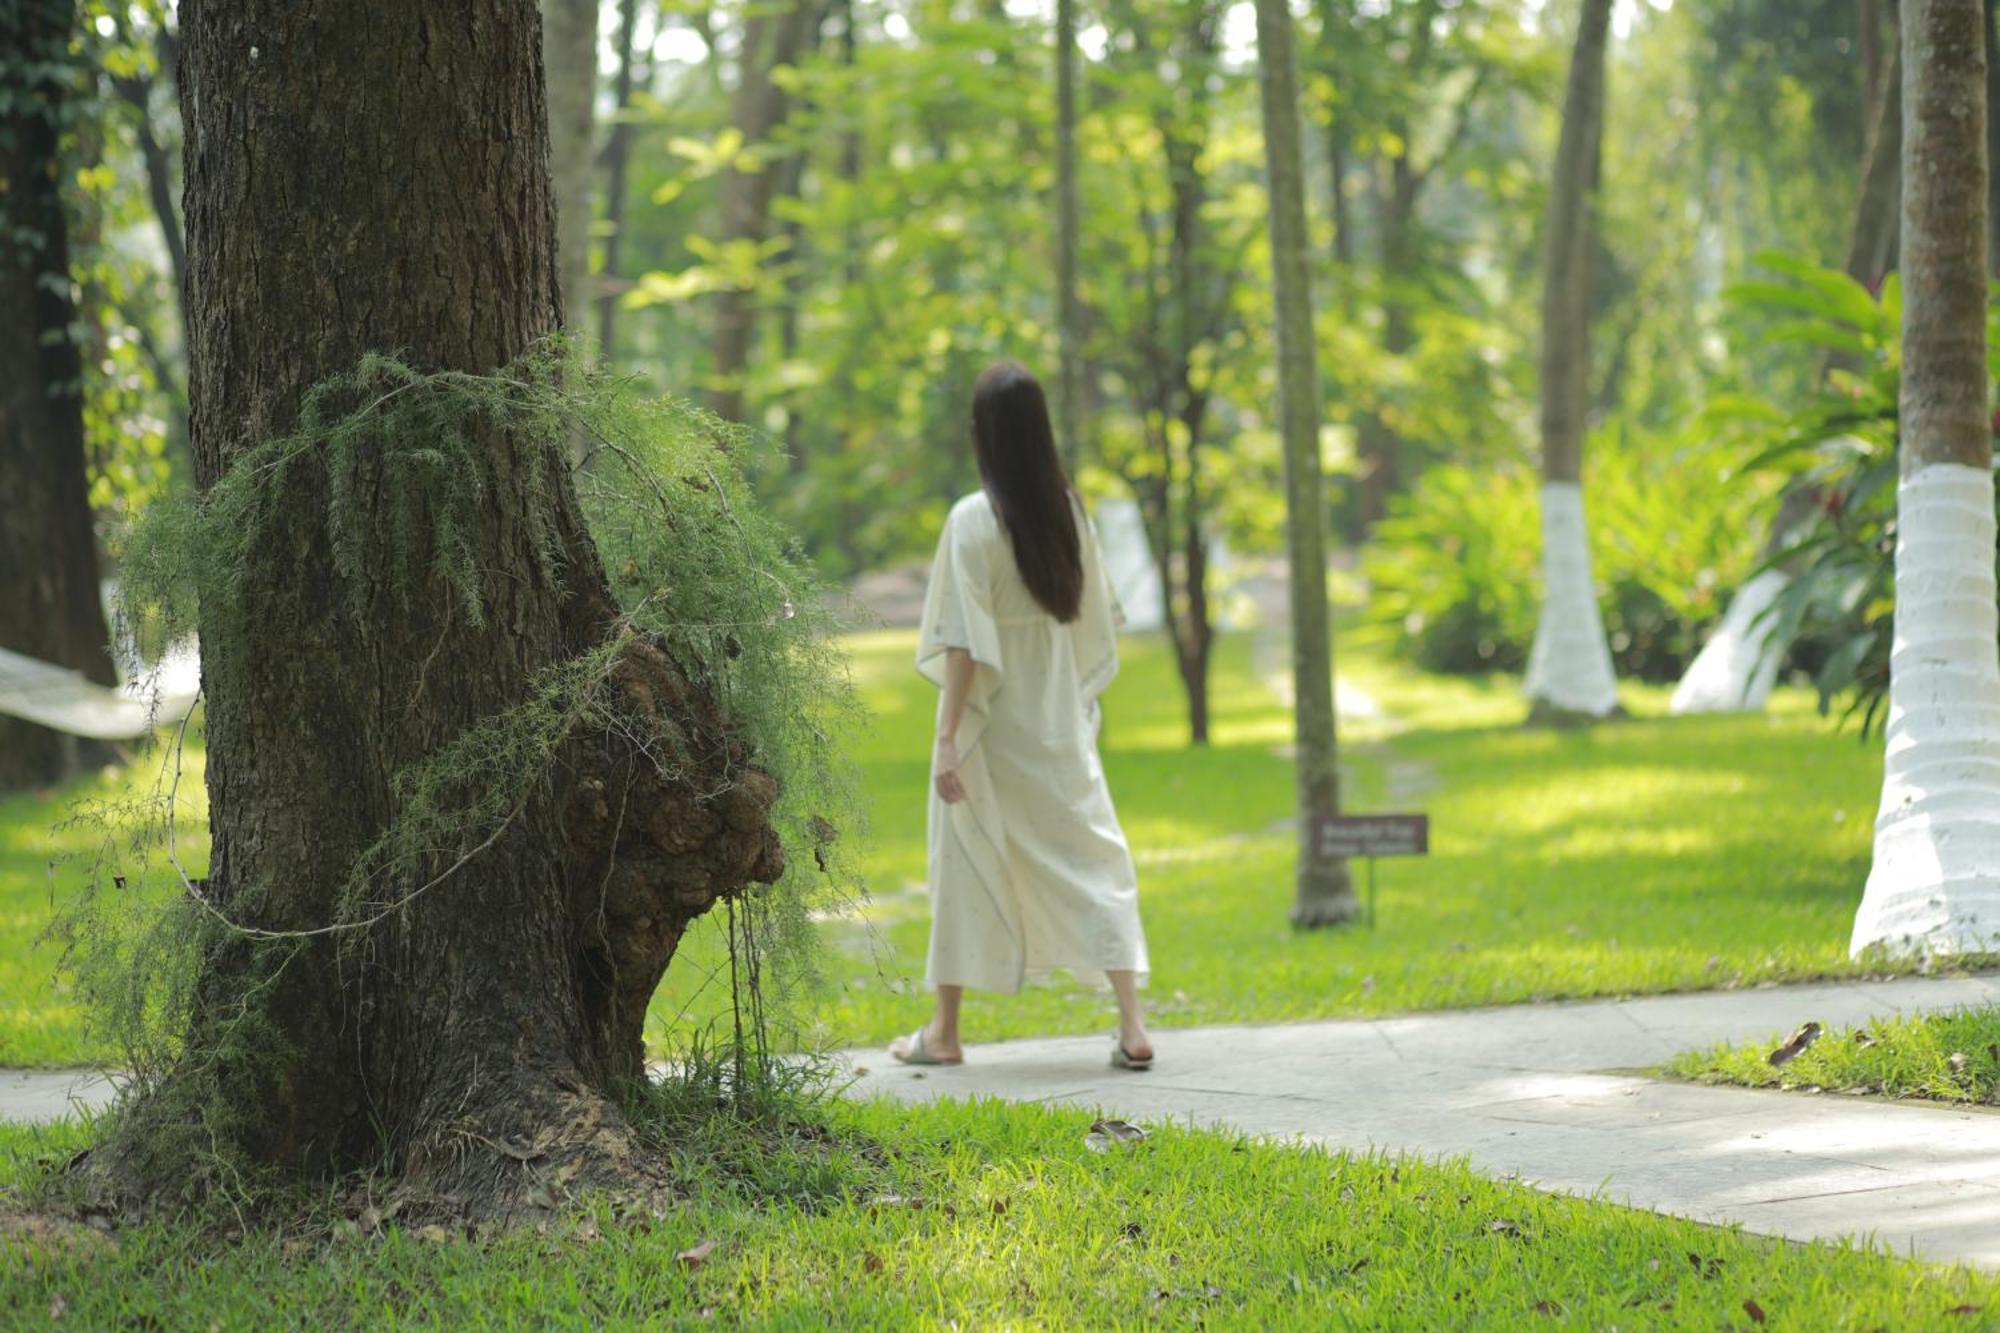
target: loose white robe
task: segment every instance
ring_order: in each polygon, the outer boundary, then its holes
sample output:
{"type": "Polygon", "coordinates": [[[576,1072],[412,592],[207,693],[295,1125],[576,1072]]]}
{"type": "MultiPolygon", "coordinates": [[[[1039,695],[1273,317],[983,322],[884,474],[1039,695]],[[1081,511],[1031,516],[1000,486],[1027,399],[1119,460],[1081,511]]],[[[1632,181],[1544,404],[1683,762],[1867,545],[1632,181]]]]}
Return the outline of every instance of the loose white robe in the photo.
{"type": "Polygon", "coordinates": [[[1022,580],[1008,540],[984,492],[976,492],[954,505],[940,540],[928,587],[917,652],[918,671],[942,688],[948,648],[966,649],[975,661],[973,681],[957,735],[967,800],[947,805],[936,793],[934,772],[929,797],[928,865],[932,920],[926,982],[1012,992],[1030,975],[1064,968],[1086,981],[1102,982],[1105,970],[1130,969],[1143,979],[1149,965],[1138,908],[1135,866],[1115,812],[1097,751],[1098,698],[1116,673],[1118,612],[1090,525],[1077,507],[1085,580],[1078,619],[1063,625],[1037,604],[1022,580]]]}

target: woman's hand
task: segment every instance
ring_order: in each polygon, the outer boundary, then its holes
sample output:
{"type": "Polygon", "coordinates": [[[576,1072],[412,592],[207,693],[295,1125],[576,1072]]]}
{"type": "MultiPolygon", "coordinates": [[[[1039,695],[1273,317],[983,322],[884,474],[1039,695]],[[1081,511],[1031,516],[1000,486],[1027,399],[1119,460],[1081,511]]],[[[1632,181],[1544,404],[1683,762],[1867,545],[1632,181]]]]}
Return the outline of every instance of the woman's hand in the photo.
{"type": "Polygon", "coordinates": [[[940,736],[937,741],[933,767],[935,784],[938,795],[946,804],[955,804],[965,799],[967,794],[959,772],[962,761],[953,736],[940,736]]]}

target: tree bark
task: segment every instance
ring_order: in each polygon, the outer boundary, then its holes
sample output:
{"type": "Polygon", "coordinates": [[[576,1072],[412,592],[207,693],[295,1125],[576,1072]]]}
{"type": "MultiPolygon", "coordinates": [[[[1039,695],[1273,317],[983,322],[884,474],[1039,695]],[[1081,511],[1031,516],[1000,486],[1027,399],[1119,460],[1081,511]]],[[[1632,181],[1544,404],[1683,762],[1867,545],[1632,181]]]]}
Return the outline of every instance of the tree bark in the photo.
{"type": "Polygon", "coordinates": [[[1561,132],[1550,192],[1546,222],[1540,366],[1540,416],[1545,480],[1580,483],[1588,388],[1588,321],[1591,308],[1590,276],[1594,207],[1591,197],[1592,176],[1601,137],[1605,52],[1610,0],[1585,0],[1566,90],[1561,132]]]}
{"type": "MultiPolygon", "coordinates": [[[[22,84],[36,96],[9,99],[0,118],[0,223],[0,503],[7,508],[0,526],[0,567],[8,584],[0,598],[0,647],[79,672],[106,686],[116,682],[99,592],[99,571],[86,467],[81,358],[74,338],[67,227],[59,188],[61,119],[75,9],[67,0],[35,0],[0,9],[0,68],[29,67],[22,84]]],[[[109,754],[104,747],[0,714],[0,792],[52,784],[109,754]]]]}
{"type": "Polygon", "coordinates": [[[1900,171],[1902,128],[1902,106],[1900,86],[1900,55],[1891,52],[1888,76],[1881,81],[1873,108],[1854,225],[1844,269],[1852,278],[1877,291],[1886,274],[1896,266],[1897,241],[1900,221],[1900,171]]]}
{"type": "MultiPolygon", "coordinates": [[[[792,0],[787,8],[773,16],[753,9],[746,19],[739,60],[738,82],[732,101],[732,126],[742,135],[742,153],[763,150],[788,113],[790,98],[772,75],[777,68],[794,64],[801,57],[818,25],[818,0],[792,0]]],[[[710,406],[724,420],[742,421],[744,412],[742,377],[749,363],[757,310],[757,294],[754,288],[730,288],[716,293],[714,383],[710,406]]],[[[762,245],[768,232],[775,174],[766,162],[745,170],[740,157],[725,169],[721,183],[722,243],[762,245]]]]}
{"type": "Polygon", "coordinates": [[[1870,873],[1850,944],[1856,954],[1878,946],[1893,954],[1985,954],[2000,941],[2000,615],[1996,608],[1994,490],[1986,347],[1987,265],[1987,39],[1980,0],[1904,0],[1902,14],[1903,108],[1903,314],[1899,417],[1901,472],[1897,510],[1895,617],[1883,784],[1870,873]]]}
{"type": "Polygon", "coordinates": [[[558,215],[558,262],[565,324],[582,325],[590,308],[589,259],[592,212],[594,113],[598,66],[598,0],[543,0],[544,64],[549,106],[550,169],[558,215]]]}
{"type": "Polygon", "coordinates": [[[1351,920],[1358,910],[1346,860],[1323,852],[1318,834],[1319,821],[1339,814],[1340,800],[1333,664],[1326,581],[1326,512],[1321,461],[1319,376],[1312,314],[1296,59],[1288,0],[1257,0],[1257,42],[1270,204],[1270,235],[1286,489],[1298,803],[1298,862],[1293,924],[1314,928],[1351,920]]]}
{"type": "Polygon", "coordinates": [[[1057,425],[1069,471],[1076,474],[1082,446],[1081,395],[1081,312],[1078,284],[1079,205],[1077,176],[1076,37],[1075,0],[1057,0],[1055,20],[1057,91],[1056,151],[1057,155],[1057,258],[1056,275],[1060,365],[1057,383],[1057,425]]]}
{"type": "MultiPolygon", "coordinates": [[[[368,898],[396,906],[361,936],[303,935],[339,922],[346,875],[398,813],[397,778],[478,723],[527,700],[539,673],[607,642],[616,611],[553,441],[494,428],[479,443],[480,508],[469,532],[482,617],[474,621],[426,562],[397,560],[411,497],[387,490],[379,450],[317,451],[267,495],[269,532],[240,573],[240,624],[202,607],[213,869],[198,896],[230,922],[203,955],[185,1056],[93,1161],[124,1191],[169,1195],[179,1182],[152,1178],[158,1134],[196,1100],[226,1159],[319,1177],[387,1161],[437,1210],[514,1217],[573,1165],[575,1187],[628,1185],[644,1165],[612,1094],[641,1075],[644,1008],[687,923],[722,895],[777,874],[782,855],[766,819],[771,783],[743,764],[712,705],[656,645],[627,641],[611,680],[627,706],[674,717],[708,759],[675,780],[610,736],[578,735],[489,842],[369,884],[368,898]],[[364,574],[350,582],[330,557],[336,527],[363,552],[364,574]],[[249,1057],[234,1023],[249,1012],[266,1038],[249,1057]]],[[[532,0],[470,0],[449,20],[421,10],[387,25],[369,0],[184,0],[181,92],[187,144],[193,438],[201,487],[210,488],[254,446],[294,429],[306,390],[386,348],[422,369],[485,373],[510,363],[557,327],[560,299],[537,10],[532,0]]]]}
{"type": "Polygon", "coordinates": [[[1581,473],[1589,390],[1589,327],[1594,216],[1593,197],[1601,143],[1604,71],[1611,0],[1585,0],[1570,68],[1546,220],[1540,363],[1540,419],[1542,450],[1542,604],[1525,682],[1535,718],[1553,720],[1608,716],[1618,708],[1614,678],[1592,577],[1581,473]]]}
{"type": "Polygon", "coordinates": [[[605,245],[602,273],[593,290],[597,304],[598,324],[598,355],[608,362],[614,358],[623,226],[626,198],[625,181],[632,127],[621,118],[630,108],[634,83],[634,38],[639,0],[621,0],[616,72],[614,78],[614,113],[619,117],[606,135],[602,163],[606,172],[605,245]]]}

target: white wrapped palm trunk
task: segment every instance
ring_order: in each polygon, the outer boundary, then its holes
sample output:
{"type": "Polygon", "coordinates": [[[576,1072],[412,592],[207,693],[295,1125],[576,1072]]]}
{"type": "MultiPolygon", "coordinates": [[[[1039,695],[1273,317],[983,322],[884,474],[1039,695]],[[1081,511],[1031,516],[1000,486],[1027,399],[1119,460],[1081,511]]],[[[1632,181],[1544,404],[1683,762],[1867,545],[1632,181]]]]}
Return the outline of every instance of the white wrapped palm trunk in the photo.
{"type": "Polygon", "coordinates": [[[1850,945],[1855,954],[1879,943],[1900,954],[1986,953],[2000,944],[2000,651],[1996,651],[1996,621],[1994,481],[1990,470],[1939,461],[1905,478],[1899,487],[1894,630],[1883,789],[1876,825],[1873,863],[1850,945]]]}
{"type": "Polygon", "coordinates": [[[1573,481],[1547,481],[1541,495],[1543,602],[1524,684],[1531,701],[1565,713],[1604,717],[1616,710],[1617,698],[1613,669],[1594,586],[1581,486],[1573,481]]]}
{"type": "Polygon", "coordinates": [[[1769,613],[1791,580],[1783,572],[1772,568],[1756,575],[1737,592],[1720,623],[1681,678],[1669,706],[1674,715],[1763,710],[1775,683],[1783,646],[1771,643],[1776,621],[1769,613]]]}

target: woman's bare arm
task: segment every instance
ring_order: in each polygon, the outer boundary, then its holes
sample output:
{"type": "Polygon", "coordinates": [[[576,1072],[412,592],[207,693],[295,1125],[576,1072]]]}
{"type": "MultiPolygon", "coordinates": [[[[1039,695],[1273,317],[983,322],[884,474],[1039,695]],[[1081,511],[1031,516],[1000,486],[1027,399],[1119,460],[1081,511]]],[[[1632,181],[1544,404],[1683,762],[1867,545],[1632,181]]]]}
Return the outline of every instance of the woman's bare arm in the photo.
{"type": "Polygon", "coordinates": [[[936,786],[941,799],[948,803],[955,803],[965,798],[965,790],[958,771],[961,763],[956,741],[957,733],[969,695],[975,669],[974,659],[966,649],[952,648],[947,650],[942,705],[937,738],[937,752],[934,766],[936,786]]]}

